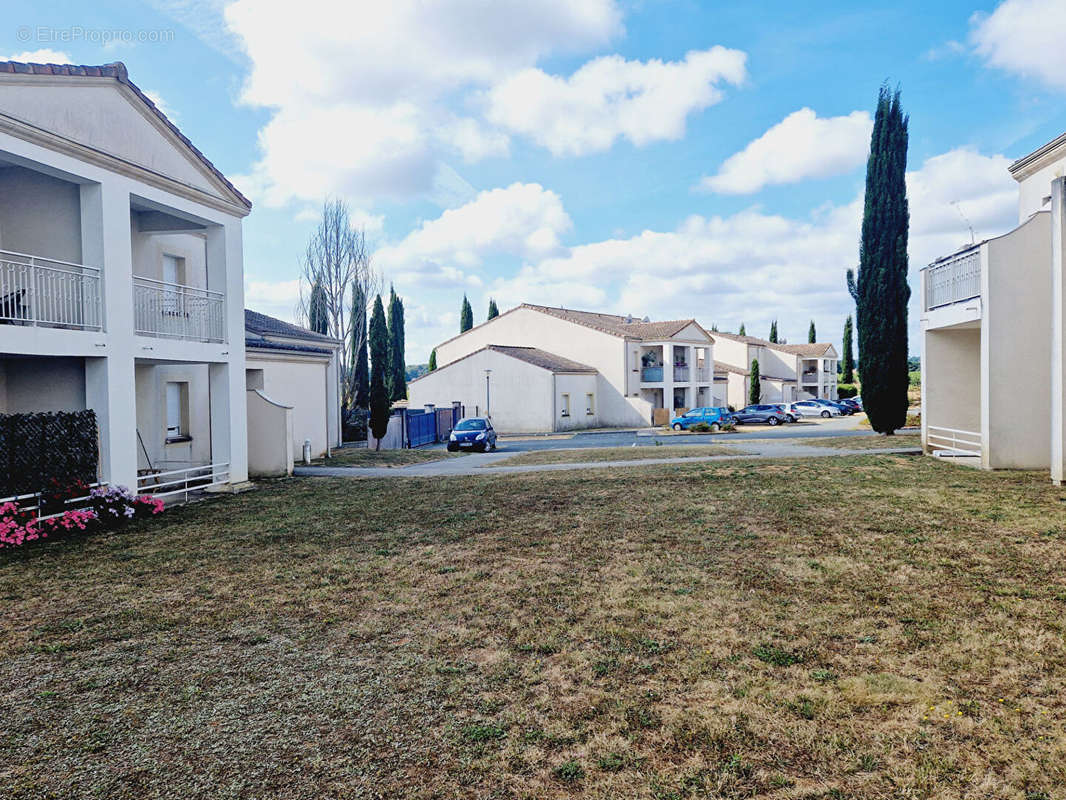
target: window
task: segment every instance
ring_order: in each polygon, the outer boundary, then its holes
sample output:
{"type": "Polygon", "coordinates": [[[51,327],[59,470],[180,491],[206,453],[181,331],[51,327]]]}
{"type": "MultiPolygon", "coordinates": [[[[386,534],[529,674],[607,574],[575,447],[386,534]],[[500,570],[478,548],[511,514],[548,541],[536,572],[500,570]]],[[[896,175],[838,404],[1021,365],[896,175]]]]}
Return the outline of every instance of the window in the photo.
{"type": "Polygon", "coordinates": [[[592,415],[595,413],[594,402],[594,393],[586,393],[586,415],[592,415]]]}
{"type": "Polygon", "coordinates": [[[570,395],[565,393],[561,395],[561,417],[570,417],[570,395]]]}
{"type": "Polygon", "coordinates": [[[188,382],[167,382],[165,386],[166,443],[186,441],[192,439],[188,432],[188,382]]]}
{"type": "Polygon", "coordinates": [[[185,268],[184,259],[170,255],[163,255],[163,281],[166,285],[162,288],[163,310],[164,314],[176,315],[182,311],[182,301],[181,290],[175,287],[183,283],[185,268]]]}

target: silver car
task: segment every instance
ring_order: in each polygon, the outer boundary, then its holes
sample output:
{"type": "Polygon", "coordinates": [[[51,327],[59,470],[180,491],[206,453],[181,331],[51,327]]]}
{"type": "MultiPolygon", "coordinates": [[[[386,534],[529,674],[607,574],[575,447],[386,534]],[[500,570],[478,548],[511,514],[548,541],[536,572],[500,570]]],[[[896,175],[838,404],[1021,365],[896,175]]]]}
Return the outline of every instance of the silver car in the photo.
{"type": "Polygon", "coordinates": [[[813,401],[807,400],[802,401],[798,401],[785,405],[786,412],[796,418],[805,417],[817,417],[828,418],[834,416],[841,416],[842,412],[838,409],[821,405],[813,401]]]}

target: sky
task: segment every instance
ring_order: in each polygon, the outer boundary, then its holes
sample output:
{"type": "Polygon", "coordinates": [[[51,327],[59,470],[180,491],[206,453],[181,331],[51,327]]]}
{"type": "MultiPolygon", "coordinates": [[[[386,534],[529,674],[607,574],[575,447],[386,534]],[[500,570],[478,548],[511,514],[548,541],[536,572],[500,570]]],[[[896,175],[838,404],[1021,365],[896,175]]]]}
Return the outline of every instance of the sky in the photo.
{"type": "Polygon", "coordinates": [[[857,263],[866,157],[878,88],[899,87],[910,122],[909,177],[912,353],[917,353],[919,269],[968,242],[1002,234],[1017,224],[1017,190],[1007,166],[1066,130],[1066,51],[1055,35],[1066,29],[1065,0],[916,0],[735,3],[688,0],[300,0],[159,0],[92,3],[6,0],[0,56],[24,61],[125,62],[131,78],[255,204],[243,227],[247,307],[294,320],[301,257],[327,197],[343,198],[371,243],[374,265],[405,300],[408,363],[424,363],[434,345],[458,333],[461,297],[468,295],[480,323],[492,297],[503,311],[524,301],[659,319],[696,319],[705,326],[766,336],[773,318],[787,341],[805,341],[812,318],[821,339],[840,344],[844,318],[853,311],[844,272],[857,263]]]}

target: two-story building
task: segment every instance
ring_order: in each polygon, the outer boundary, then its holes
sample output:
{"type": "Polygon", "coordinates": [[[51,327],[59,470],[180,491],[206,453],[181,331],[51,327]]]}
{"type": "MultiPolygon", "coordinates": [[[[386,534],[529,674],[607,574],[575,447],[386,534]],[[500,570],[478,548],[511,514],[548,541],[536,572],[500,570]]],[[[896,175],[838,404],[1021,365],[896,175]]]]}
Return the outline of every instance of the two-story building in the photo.
{"type": "Polygon", "coordinates": [[[1066,211],[1064,188],[1066,169],[1066,137],[1062,136],[1012,164],[1009,171],[1019,183],[1019,226],[1002,236],[966,246],[922,269],[922,436],[926,452],[987,468],[1049,468],[1056,482],[1061,482],[1066,468],[1063,409],[1064,339],[1063,216],[1066,211]]]}
{"type": "Polygon", "coordinates": [[[735,409],[747,405],[750,394],[752,363],[757,360],[759,365],[761,399],[765,402],[787,403],[811,398],[837,399],[837,373],[838,355],[832,343],[789,344],[777,343],[755,337],[719,332],[715,332],[715,378],[718,385],[725,387],[726,402],[735,409]]]}
{"type": "Polygon", "coordinates": [[[490,415],[499,431],[554,431],[584,428],[658,425],[677,410],[722,404],[723,399],[713,394],[714,339],[694,319],[654,322],[648,319],[527,304],[522,304],[437,346],[437,370],[409,383],[409,406],[462,404],[467,415],[490,415]]]}
{"type": "Polygon", "coordinates": [[[240,483],[247,478],[242,222],[252,205],[129,79],[122,63],[99,66],[49,65],[0,62],[0,325],[0,413],[94,409],[99,427],[102,481],[140,488],[159,487],[193,477],[200,483],[240,483]]]}

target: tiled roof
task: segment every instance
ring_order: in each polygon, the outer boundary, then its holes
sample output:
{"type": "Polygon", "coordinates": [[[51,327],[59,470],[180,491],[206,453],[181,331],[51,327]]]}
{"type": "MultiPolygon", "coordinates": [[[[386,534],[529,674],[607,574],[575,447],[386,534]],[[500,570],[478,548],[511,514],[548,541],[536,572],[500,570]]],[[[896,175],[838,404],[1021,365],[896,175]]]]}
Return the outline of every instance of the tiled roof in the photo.
{"type": "Polygon", "coordinates": [[[272,341],[253,334],[254,335],[246,335],[245,344],[247,349],[267,350],[289,352],[295,352],[327,356],[331,356],[333,352],[329,349],[317,347],[284,343],[272,341]]]}
{"type": "Polygon", "coordinates": [[[755,337],[715,331],[713,335],[748,344],[772,348],[796,355],[812,357],[817,356],[823,356],[833,345],[829,343],[791,344],[773,343],[768,340],[755,337]]]}
{"type": "Polygon", "coordinates": [[[646,341],[667,339],[675,335],[690,325],[694,324],[700,327],[694,319],[663,321],[645,321],[633,317],[584,311],[524,303],[521,307],[528,308],[607,333],[612,335],[646,341]]]}
{"type": "MultiPolygon", "coordinates": [[[[726,372],[744,376],[746,377],[750,375],[750,370],[722,362],[714,361],[715,372],[726,372]]],[[[796,378],[774,376],[762,373],[760,373],[760,378],[764,380],[769,380],[789,382],[796,382],[796,378]]]]}
{"type": "Polygon", "coordinates": [[[162,121],[214,176],[218,178],[249,210],[252,206],[251,201],[246,198],[178,128],[129,78],[126,66],[120,61],[96,66],[84,65],[27,63],[12,61],[0,61],[0,73],[89,77],[110,77],[129,87],[150,110],[162,121]]]}
{"type": "Polygon", "coordinates": [[[334,344],[338,341],[333,338],[261,313],[245,309],[245,331],[263,336],[268,336],[272,335],[290,338],[296,338],[324,344],[334,344]]]}
{"type": "Polygon", "coordinates": [[[589,373],[594,374],[598,371],[592,367],[537,348],[493,345],[489,345],[486,349],[493,350],[555,373],[589,373]]]}

